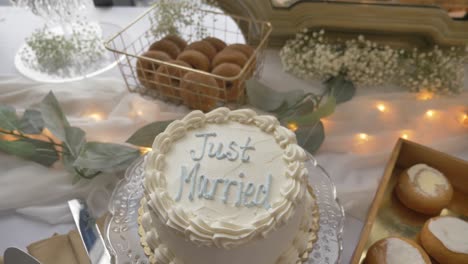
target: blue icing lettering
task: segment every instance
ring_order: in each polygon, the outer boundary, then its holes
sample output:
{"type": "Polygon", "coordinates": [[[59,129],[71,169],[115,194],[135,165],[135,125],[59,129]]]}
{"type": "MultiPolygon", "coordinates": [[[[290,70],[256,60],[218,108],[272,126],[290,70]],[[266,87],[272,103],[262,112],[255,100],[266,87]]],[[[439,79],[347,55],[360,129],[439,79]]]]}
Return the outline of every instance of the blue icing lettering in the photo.
{"type": "Polygon", "coordinates": [[[251,139],[249,136],[245,145],[240,147],[240,148],[242,151],[241,158],[242,162],[246,162],[250,161],[250,156],[246,155],[246,151],[249,150],[255,150],[255,147],[251,146],[249,146],[251,139]]]}
{"type": "Polygon", "coordinates": [[[255,185],[253,183],[249,183],[246,188],[245,192],[244,193],[244,198],[242,202],[244,206],[249,207],[255,206],[254,205],[254,204],[250,202],[247,201],[248,198],[252,196],[255,192],[255,185]]]}
{"type": "Polygon", "coordinates": [[[210,142],[209,137],[217,137],[217,133],[200,133],[194,135],[197,137],[203,138],[203,142],[200,149],[199,154],[196,149],[191,149],[190,153],[192,160],[197,161],[201,160],[207,155],[211,158],[215,158],[219,160],[227,159],[230,161],[236,161],[240,157],[242,162],[246,163],[250,161],[250,157],[246,151],[252,150],[256,150],[254,146],[250,145],[251,141],[251,137],[248,137],[246,143],[240,146],[236,141],[230,141],[227,149],[223,143],[219,142],[218,143],[210,142]]]}
{"type": "Polygon", "coordinates": [[[204,175],[201,175],[200,177],[200,181],[198,191],[198,198],[202,198],[209,199],[206,195],[205,197],[206,191],[207,193],[208,184],[210,180],[204,175]]]}
{"type": "Polygon", "coordinates": [[[190,183],[191,185],[189,197],[189,200],[193,201],[194,195],[195,194],[196,178],[198,174],[198,171],[200,167],[200,163],[196,163],[189,173],[186,166],[182,165],[181,170],[180,185],[179,190],[176,196],[175,201],[179,201],[181,199],[183,191],[184,183],[190,183]]]}
{"type": "Polygon", "coordinates": [[[267,178],[267,182],[266,185],[263,184],[259,186],[259,187],[255,196],[255,198],[253,201],[254,205],[258,206],[262,206],[266,209],[272,208],[268,201],[271,186],[272,176],[270,173],[267,178]],[[259,198],[260,194],[264,194],[263,198],[259,198]]]}
{"type": "Polygon", "coordinates": [[[209,178],[204,175],[198,176],[200,163],[196,163],[190,171],[184,164],[181,168],[180,184],[178,192],[175,198],[175,201],[180,201],[184,193],[184,186],[189,184],[189,194],[187,198],[192,202],[196,198],[200,199],[213,200],[217,198],[216,193],[219,185],[223,184],[223,194],[219,196],[224,204],[228,204],[230,199],[233,188],[237,188],[236,193],[233,198],[232,204],[237,207],[245,206],[246,207],[263,207],[266,209],[270,209],[269,198],[271,188],[272,176],[270,173],[266,179],[266,183],[262,184],[257,187],[254,183],[250,182],[248,184],[242,181],[245,176],[243,172],[239,174],[239,180],[232,180],[220,178],[212,179],[209,178]]]}
{"type": "Polygon", "coordinates": [[[223,196],[222,201],[226,204],[228,200],[229,196],[229,192],[231,185],[232,185],[236,186],[238,183],[237,181],[225,180],[224,184],[225,183],[223,196]]]}
{"type": "Polygon", "coordinates": [[[206,196],[205,194],[205,198],[208,199],[212,200],[214,199],[216,194],[217,186],[220,183],[224,183],[225,180],[223,179],[216,179],[212,185],[212,187],[210,191],[206,196]],[[208,197],[210,198],[207,198],[208,197]]]}
{"type": "Polygon", "coordinates": [[[221,143],[218,144],[218,148],[216,152],[214,152],[214,143],[210,143],[210,150],[208,156],[211,158],[216,157],[216,159],[221,160],[225,158],[226,158],[226,154],[223,153],[223,144],[221,143]]]}
{"type": "Polygon", "coordinates": [[[207,143],[208,139],[208,137],[216,137],[217,134],[215,133],[201,133],[194,136],[199,137],[203,137],[204,139],[202,150],[199,157],[196,157],[196,151],[192,149],[191,151],[190,149],[191,158],[195,161],[199,161],[204,157],[207,143]]]}
{"type": "Polygon", "coordinates": [[[180,201],[184,193],[184,187],[188,184],[189,193],[187,197],[190,201],[197,199],[216,200],[217,197],[225,204],[231,204],[237,207],[243,206],[248,207],[264,207],[266,210],[270,208],[269,200],[272,178],[271,174],[268,175],[265,183],[258,186],[251,182],[244,182],[245,174],[241,172],[238,179],[231,179],[219,178],[211,179],[204,175],[199,176],[200,164],[199,162],[206,156],[220,160],[226,159],[230,161],[235,161],[240,159],[242,163],[250,162],[250,156],[247,152],[256,148],[251,144],[252,138],[248,137],[244,145],[240,145],[234,141],[230,141],[229,145],[225,145],[220,142],[211,142],[210,138],[217,138],[217,133],[199,133],[194,136],[202,139],[202,144],[199,150],[191,149],[190,154],[192,160],[196,161],[195,165],[190,169],[185,165],[181,166],[180,184],[178,192],[174,201],[180,201]],[[215,196],[219,185],[224,185],[222,195],[215,196]],[[231,199],[231,193],[237,191],[231,199]],[[236,187],[238,190],[231,190],[236,187]]]}
{"type": "Polygon", "coordinates": [[[237,147],[238,146],[236,142],[232,141],[229,145],[229,150],[231,150],[226,153],[227,160],[234,161],[238,159],[239,155],[239,153],[235,147],[237,147]]]}
{"type": "Polygon", "coordinates": [[[235,206],[238,207],[242,205],[242,200],[244,199],[242,199],[244,192],[244,184],[243,182],[239,182],[239,186],[237,194],[237,200],[235,206]]]}

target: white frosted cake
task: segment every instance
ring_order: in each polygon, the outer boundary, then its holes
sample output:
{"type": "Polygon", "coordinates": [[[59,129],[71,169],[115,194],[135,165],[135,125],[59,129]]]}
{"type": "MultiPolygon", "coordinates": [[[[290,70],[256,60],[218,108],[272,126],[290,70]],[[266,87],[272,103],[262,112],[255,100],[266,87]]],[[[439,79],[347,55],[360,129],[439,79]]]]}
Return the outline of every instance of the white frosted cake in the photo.
{"type": "Polygon", "coordinates": [[[170,124],[165,131],[157,136],[146,158],[144,187],[145,193],[140,210],[140,233],[145,250],[152,263],[165,264],[247,264],[302,263],[311,251],[318,227],[318,212],[312,190],[307,181],[308,172],[304,165],[307,153],[296,144],[295,134],[280,125],[276,117],[258,114],[248,109],[231,111],[226,108],[219,108],[205,114],[200,111],[193,111],[181,120],[177,120],[170,124]]]}

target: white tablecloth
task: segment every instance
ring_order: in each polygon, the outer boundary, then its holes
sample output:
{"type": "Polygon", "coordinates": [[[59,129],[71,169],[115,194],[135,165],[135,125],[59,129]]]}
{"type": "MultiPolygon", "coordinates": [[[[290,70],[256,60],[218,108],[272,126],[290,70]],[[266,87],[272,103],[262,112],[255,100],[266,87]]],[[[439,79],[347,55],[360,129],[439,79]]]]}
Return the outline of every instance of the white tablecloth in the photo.
{"type": "MultiPolygon", "coordinates": [[[[405,132],[410,139],[468,160],[468,127],[461,125],[457,118],[468,109],[468,91],[454,97],[442,97],[427,101],[418,101],[413,94],[390,87],[360,89],[354,100],[339,106],[334,114],[325,120],[326,140],[317,155],[318,160],[328,171],[336,183],[339,196],[347,211],[342,263],[348,263],[358,239],[364,217],[393,146],[400,135],[405,132]],[[376,103],[385,103],[387,112],[382,113],[376,110],[376,103]],[[425,112],[431,108],[435,114],[432,119],[425,117],[425,112]],[[365,133],[369,136],[366,142],[358,138],[358,133],[365,133]]],[[[13,56],[22,41],[39,21],[27,12],[7,7],[0,7],[0,59],[0,103],[13,105],[20,110],[37,102],[50,90],[54,91],[72,124],[84,128],[90,140],[122,142],[138,128],[151,121],[178,118],[189,111],[184,107],[148,100],[127,92],[125,85],[116,69],[95,78],[75,83],[56,85],[34,83],[18,75],[13,67],[13,56]],[[101,122],[88,117],[93,113],[98,113],[104,118],[101,122]],[[138,115],[139,110],[145,114],[138,115]]],[[[33,241],[47,237],[56,232],[63,233],[73,228],[66,205],[66,200],[75,196],[85,197],[97,213],[106,209],[107,200],[117,177],[113,175],[103,175],[90,183],[84,182],[72,187],[70,177],[60,169],[49,169],[0,153],[0,253],[9,246],[24,247],[33,241]]],[[[304,82],[282,72],[276,50],[268,50],[262,81],[275,89],[284,90],[296,88],[317,92],[321,89],[320,84],[304,82]]],[[[144,10],[137,8],[113,8],[99,11],[101,19],[124,25],[144,10]]]]}

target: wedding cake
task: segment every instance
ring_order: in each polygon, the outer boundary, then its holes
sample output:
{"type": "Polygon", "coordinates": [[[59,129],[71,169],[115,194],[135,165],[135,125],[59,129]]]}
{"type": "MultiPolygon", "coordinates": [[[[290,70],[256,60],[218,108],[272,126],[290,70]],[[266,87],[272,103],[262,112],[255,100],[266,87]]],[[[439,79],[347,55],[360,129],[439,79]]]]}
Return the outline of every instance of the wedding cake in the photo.
{"type": "Polygon", "coordinates": [[[232,111],[226,108],[219,108],[205,114],[200,111],[193,111],[184,118],[173,122],[155,138],[152,149],[146,157],[144,186],[145,194],[141,204],[139,221],[142,244],[152,263],[165,264],[272,264],[301,263],[306,260],[315,241],[318,228],[318,211],[312,190],[307,181],[308,172],[304,165],[307,153],[296,144],[295,134],[280,125],[275,116],[257,115],[253,110],[245,109],[232,111]]]}

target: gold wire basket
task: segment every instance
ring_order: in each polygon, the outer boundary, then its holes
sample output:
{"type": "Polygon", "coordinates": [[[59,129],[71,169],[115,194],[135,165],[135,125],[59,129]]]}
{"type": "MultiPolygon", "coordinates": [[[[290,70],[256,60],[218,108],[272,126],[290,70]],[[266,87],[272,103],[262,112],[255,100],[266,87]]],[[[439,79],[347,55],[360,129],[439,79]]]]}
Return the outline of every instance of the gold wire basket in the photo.
{"type": "Polygon", "coordinates": [[[203,21],[178,28],[181,37],[189,43],[200,40],[200,31],[206,36],[219,38],[228,44],[239,43],[247,44],[254,48],[254,53],[247,61],[237,76],[226,77],[164,61],[141,56],[156,41],[163,38],[154,33],[155,25],[154,13],[159,11],[158,6],[154,5],[133,22],[106,42],[105,47],[113,52],[118,62],[120,71],[130,92],[134,92],[146,96],[176,103],[182,103],[194,109],[208,111],[219,106],[238,107],[246,102],[246,96],[245,81],[254,76],[258,77],[262,71],[264,59],[264,50],[267,44],[272,28],[269,22],[254,20],[249,18],[233,15],[229,15],[215,10],[201,9],[195,10],[203,21]],[[189,71],[204,76],[203,78],[213,78],[216,82],[183,80],[183,78],[189,71]],[[142,63],[150,67],[145,67],[143,71],[136,66],[142,63]],[[165,70],[158,69],[163,66],[165,70]]]}

